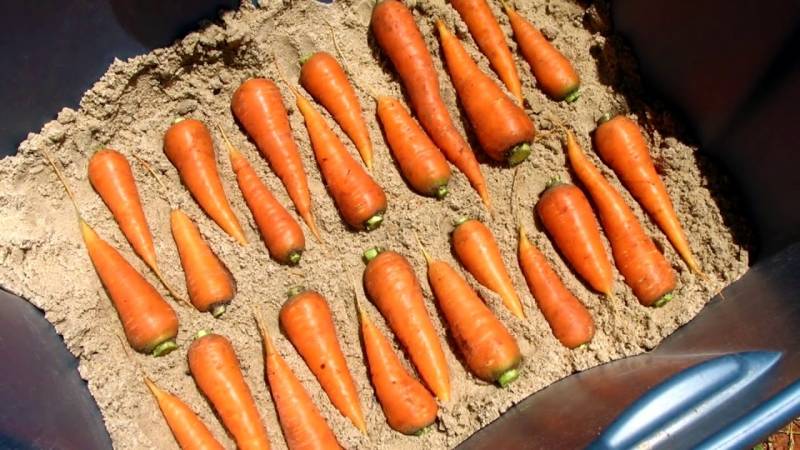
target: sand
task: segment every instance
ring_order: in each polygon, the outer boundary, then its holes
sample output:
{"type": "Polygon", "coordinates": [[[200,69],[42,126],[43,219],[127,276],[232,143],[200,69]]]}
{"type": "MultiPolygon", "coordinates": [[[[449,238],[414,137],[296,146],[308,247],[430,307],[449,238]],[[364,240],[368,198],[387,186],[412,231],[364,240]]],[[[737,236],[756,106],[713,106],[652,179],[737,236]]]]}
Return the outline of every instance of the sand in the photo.
{"type": "MultiPolygon", "coordinates": [[[[345,448],[451,448],[532,393],[565,376],[605,362],[650,350],[678,327],[691,319],[716,292],[743,274],[748,265],[748,237],[725,178],[697,150],[672,117],[654,99],[643,97],[635,63],[620,39],[612,35],[603,3],[585,7],[567,0],[517,1],[519,11],[533,20],[576,65],[583,80],[582,96],[574,105],[549,101],[535,88],[528,66],[517,56],[529,112],[544,133],[553,128],[547,117],[555,116],[574,127],[583,147],[590,149],[589,134],[599,116],[607,111],[629,113],[647,129],[653,156],[708,279],[703,282],[689,272],[664,237],[623,189],[623,194],[680,275],[675,300],[659,310],[640,306],[617,274],[617,298],[610,302],[591,292],[570,271],[533,219],[532,208],[549,178],[572,179],[556,136],[544,137],[535,144],[532,157],[520,167],[517,203],[532,240],[542,249],[573,292],[586,303],[597,322],[597,336],[585,350],[568,351],[555,340],[526,287],[515,258],[516,240],[510,189],[514,170],[483,164],[497,214],[490,219],[463,175],[454,171],[449,196],[441,202],[411,193],[392,161],[376,122],[374,103],[366,92],[372,91],[402,96],[399,83],[367,32],[372,0],[353,0],[326,7],[315,2],[264,2],[260,9],[249,2],[169,47],[124,61],[117,61],[83,98],[79,110],[66,109],[20,145],[18,154],[0,162],[0,286],[24,297],[43,310],[79,361],[79,369],[98,403],[116,449],[178,448],[133,365],[126,359],[118,341],[120,323],[92,267],[81,240],[73,209],[38,150],[48,149],[62,165],[85,218],[157,287],[157,281],[131,250],[104,204],[88,184],[86,169],[90,153],[105,146],[149,160],[166,179],[172,198],[197,221],[202,233],[237,277],[239,293],[221,320],[175,305],[180,318],[179,350],[159,359],[135,354],[136,362],[162,386],[188,402],[227,447],[234,446],[188,373],[185,352],[195,333],[204,328],[228,336],[233,342],[275,448],[285,447],[263,375],[262,353],[250,308],[262,309],[281,353],[307,388],[345,448]],[[317,216],[328,247],[311,240],[299,268],[285,268],[270,260],[235,183],[227,157],[218,151],[219,169],[233,207],[242,220],[251,243],[240,247],[204,215],[180,184],[177,174],[162,152],[162,134],[175,117],[192,117],[221,124],[283,204],[292,207],[284,188],[234,122],[229,109],[230,96],[241,81],[255,75],[278,79],[272,53],[290,80],[297,80],[299,57],[316,49],[334,51],[324,17],[333,23],[364,106],[376,152],[374,173],[390,200],[385,225],[370,234],[347,230],[319,178],[303,122],[285,88],[284,96],[309,177],[317,216]],[[416,231],[433,254],[454,264],[447,239],[454,219],[467,215],[486,221],[496,237],[529,316],[525,321],[507,314],[498,297],[467,277],[518,339],[524,356],[521,378],[505,390],[480,382],[468,374],[450,346],[445,349],[452,374],[453,400],[441,407],[436,427],[422,437],[406,437],[389,429],[370,387],[359,342],[351,289],[345,271],[361,272],[360,252],[378,243],[409,257],[424,287],[432,317],[441,336],[446,334],[425,280],[424,264],[411,234],[416,231]],[[334,409],[305,365],[277,327],[277,313],[288,287],[298,284],[320,291],[330,302],[346,357],[361,392],[370,434],[364,438],[334,409]]],[[[169,229],[168,203],[154,180],[136,163],[132,164],[166,278],[183,291],[183,277],[169,229]]],[[[442,68],[430,17],[442,17],[454,28],[484,69],[491,73],[455,12],[442,1],[410,1],[439,69],[443,95],[460,126],[454,91],[442,68]]],[[[504,30],[511,35],[506,19],[491,2],[504,30]]],[[[368,304],[370,313],[386,329],[376,310],[368,304]]],[[[614,175],[603,165],[602,171],[619,187],[614,175]]],[[[354,148],[335,126],[355,156],[354,148]]],[[[224,148],[216,132],[217,149],[224,148]]]]}

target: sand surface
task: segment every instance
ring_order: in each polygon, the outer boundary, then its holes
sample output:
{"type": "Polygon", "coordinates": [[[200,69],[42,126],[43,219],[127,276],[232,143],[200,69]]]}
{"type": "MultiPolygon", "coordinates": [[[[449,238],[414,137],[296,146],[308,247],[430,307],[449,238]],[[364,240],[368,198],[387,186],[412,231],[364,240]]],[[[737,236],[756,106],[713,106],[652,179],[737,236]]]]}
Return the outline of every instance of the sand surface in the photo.
{"type": "MultiPolygon", "coordinates": [[[[519,12],[532,19],[575,64],[583,80],[582,97],[573,104],[550,102],[536,89],[528,66],[515,51],[530,113],[541,131],[552,130],[551,116],[572,125],[586,151],[590,149],[589,134],[599,116],[608,111],[630,113],[646,128],[653,155],[708,280],[703,282],[689,272],[663,236],[623,189],[624,195],[680,275],[675,300],[659,310],[640,306],[617,274],[617,298],[611,302],[587,290],[563,262],[533,220],[532,208],[549,178],[571,180],[557,136],[544,137],[535,144],[532,157],[520,167],[517,201],[532,241],[539,245],[568,285],[588,306],[597,322],[597,335],[588,348],[571,352],[558,344],[535,305],[516,263],[516,234],[510,206],[513,170],[482,164],[498,214],[491,220],[463,175],[454,170],[449,196],[443,202],[421,197],[409,191],[391,158],[376,121],[370,91],[402,96],[400,85],[367,32],[372,0],[353,0],[326,7],[313,1],[245,3],[240,10],[224,14],[218,22],[205,25],[173,46],[124,61],[117,61],[83,98],[79,110],[63,109],[55,119],[20,145],[18,155],[0,162],[0,285],[41,307],[80,362],[79,370],[97,400],[116,449],[177,448],[153,400],[119,346],[120,324],[84,250],[71,205],[38,151],[47,148],[61,164],[87,221],[164,292],[133,252],[87,179],[87,162],[93,151],[106,146],[149,160],[166,179],[172,198],[197,221],[203,234],[234,273],[240,291],[221,320],[175,305],[180,318],[179,350],[159,359],[137,354],[135,359],[159,384],[188,402],[227,447],[234,446],[188,373],[185,351],[197,330],[206,329],[228,336],[233,342],[275,448],[285,447],[264,378],[260,343],[250,308],[262,309],[279,348],[346,448],[424,449],[453,447],[528,395],[571,373],[651,349],[678,327],[692,318],[712,295],[743,274],[748,265],[747,234],[733,205],[726,180],[699,154],[669,114],[642,94],[635,63],[619,38],[611,35],[605,5],[582,6],[567,0],[517,1],[519,12]],[[290,80],[297,80],[299,57],[317,49],[335,52],[324,18],[333,22],[365,110],[375,148],[375,176],[390,200],[385,225],[371,233],[354,233],[345,227],[322,183],[301,117],[282,84],[294,134],[301,149],[326,249],[311,239],[299,268],[285,268],[270,260],[237,187],[226,155],[218,151],[218,164],[230,201],[246,228],[250,243],[240,247],[205,216],[181,185],[177,173],[162,152],[162,135],[175,117],[191,117],[221,124],[283,204],[295,214],[284,188],[234,122],[229,109],[230,96],[242,80],[256,75],[278,80],[273,53],[290,80]],[[529,316],[525,321],[507,314],[498,297],[469,279],[518,339],[524,356],[521,378],[505,390],[481,383],[468,374],[450,346],[445,349],[452,374],[454,400],[442,406],[435,429],[421,437],[407,437],[390,430],[372,393],[363,361],[351,291],[345,271],[361,272],[360,252],[376,243],[403,253],[412,261],[426,293],[429,310],[442,337],[446,334],[431,299],[423,262],[411,232],[415,230],[433,254],[454,264],[447,237],[455,218],[466,215],[486,220],[495,235],[529,316]],[[335,410],[289,342],[278,332],[277,313],[288,287],[298,284],[320,291],[330,302],[346,357],[360,390],[370,434],[365,438],[335,410]]],[[[183,276],[169,229],[169,208],[163,192],[138,163],[132,165],[166,278],[183,291],[183,276]]],[[[493,75],[454,10],[441,1],[410,1],[440,73],[443,97],[460,126],[454,92],[441,63],[431,17],[441,17],[454,27],[480,65],[493,75]]],[[[503,28],[511,36],[507,20],[491,2],[503,28]]],[[[373,306],[367,305],[375,320],[386,329],[373,306]]],[[[219,134],[213,133],[218,150],[224,148],[219,134]]],[[[619,186],[613,173],[600,167],[619,186]]]]}

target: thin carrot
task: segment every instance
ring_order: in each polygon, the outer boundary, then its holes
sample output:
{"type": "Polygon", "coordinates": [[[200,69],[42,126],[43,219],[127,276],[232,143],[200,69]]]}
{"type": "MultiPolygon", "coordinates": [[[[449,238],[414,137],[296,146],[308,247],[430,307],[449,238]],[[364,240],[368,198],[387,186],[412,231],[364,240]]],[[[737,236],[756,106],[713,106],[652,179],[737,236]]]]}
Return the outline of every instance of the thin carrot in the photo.
{"type": "Polygon", "coordinates": [[[288,299],[281,308],[279,315],[280,324],[289,339],[315,376],[335,407],[361,431],[366,434],[366,425],[358,392],[340,346],[329,305],[325,298],[317,292],[294,286],[288,293],[288,299]]]}
{"type": "Polygon", "coordinates": [[[127,341],[134,350],[162,357],[178,347],[175,342],[178,331],[178,318],[173,309],[150,283],[130,265],[118,251],[100,237],[88,223],[82,218],[74,196],[60,170],[48,153],[42,150],[45,157],[59,178],[76,212],[85,246],[98,276],[119,316],[127,341]]]}
{"type": "Polygon", "coordinates": [[[557,247],[575,271],[595,290],[610,297],[613,292],[614,276],[612,266],[603,244],[600,232],[600,226],[588,200],[580,189],[574,185],[563,183],[556,179],[551,181],[537,203],[535,209],[542,223],[557,247]]]}
{"type": "Polygon", "coordinates": [[[245,81],[236,90],[231,101],[231,109],[235,117],[255,143],[261,154],[265,157],[272,169],[281,180],[294,204],[297,211],[318,241],[322,242],[312,210],[312,203],[307,178],[296,142],[295,142],[280,92],[273,81],[262,78],[253,78],[245,81]]]}
{"type": "Polygon", "coordinates": [[[524,110],[503,92],[497,84],[479,68],[458,39],[447,28],[442,20],[437,20],[436,24],[450,77],[482,149],[493,159],[514,166],[524,161],[531,153],[530,145],[536,134],[535,126],[524,110]]]}
{"type": "Polygon", "coordinates": [[[332,116],[354,143],[368,169],[372,169],[373,159],[373,150],[368,128],[364,119],[360,103],[355,91],[343,69],[333,56],[326,52],[317,52],[301,59],[300,83],[313,98],[329,111],[332,116]]]}
{"type": "Polygon", "coordinates": [[[572,102],[579,98],[580,78],[568,59],[549,42],[533,24],[519,14],[504,0],[500,0],[509,19],[515,38],[523,57],[531,67],[534,76],[543,92],[552,98],[572,102]]]}
{"type": "Polygon", "coordinates": [[[450,378],[449,371],[439,337],[436,333],[425,305],[423,293],[412,267],[406,258],[395,252],[375,247],[365,251],[363,256],[366,263],[363,279],[366,294],[379,310],[408,353],[422,379],[441,401],[446,402],[450,400],[450,378]]]}
{"type": "Polygon", "coordinates": [[[453,248],[459,260],[476,279],[480,283],[499,295],[507,309],[520,319],[525,317],[524,309],[505,266],[497,244],[490,230],[481,222],[474,219],[462,218],[456,222],[451,238],[453,248]]]}
{"type": "MultiPolygon", "coordinates": [[[[191,303],[197,309],[202,312],[210,311],[214,318],[221,316],[236,293],[236,283],[230,271],[213,251],[200,233],[198,228],[189,216],[170,201],[170,221],[172,233],[184,272],[187,289],[191,303]]],[[[167,193],[167,188],[161,179],[146,161],[135,157],[150,173],[167,193]]]]}
{"type": "Polygon", "coordinates": [[[388,340],[372,321],[359,303],[356,295],[356,306],[361,326],[361,334],[372,384],[379,402],[390,427],[400,433],[419,435],[436,420],[438,406],[435,400],[420,382],[407,372],[388,340]]]}
{"type": "Polygon", "coordinates": [[[566,347],[572,349],[588,343],[593,337],[595,330],[593,318],[586,308],[564,285],[562,281],[552,268],[542,253],[529,241],[522,223],[519,227],[518,256],[520,267],[539,308],[547,321],[555,337],[566,347]]]}
{"type": "Polygon", "coordinates": [[[388,145],[404,177],[415,191],[424,195],[429,195],[441,199],[448,193],[447,185],[450,178],[450,167],[441,152],[404,107],[399,100],[386,96],[376,97],[378,117],[383,127],[388,145]]]}
{"type": "Polygon", "coordinates": [[[169,159],[178,171],[183,182],[205,212],[226,232],[243,245],[247,242],[240,224],[229,204],[218,173],[212,139],[208,130],[202,122],[194,119],[183,119],[175,122],[167,131],[164,136],[164,151],[169,159]]]}
{"type": "Polygon", "coordinates": [[[336,205],[345,222],[353,228],[361,230],[371,231],[381,226],[387,206],[386,196],[382,189],[350,154],[337,135],[333,132],[317,109],[300,93],[296,87],[287,81],[286,83],[295,96],[297,106],[303,116],[318,165],[336,205]]]}
{"type": "Polygon", "coordinates": [[[341,449],[331,428],[322,416],[306,390],[283,358],[277,351],[267,331],[262,318],[256,313],[255,318],[262,340],[264,355],[265,377],[278,413],[281,426],[287,446],[291,450],[312,450],[341,449]]]}
{"type": "Polygon", "coordinates": [[[459,274],[446,262],[439,260],[433,260],[420,243],[420,247],[427,264],[429,282],[434,295],[441,309],[454,338],[455,343],[462,354],[471,372],[477,377],[485,381],[498,383],[503,388],[519,377],[519,365],[522,358],[516,340],[486,305],[463,277],[459,274]]]}
{"type": "Polygon", "coordinates": [[[521,84],[514,59],[506,41],[505,36],[489,6],[485,0],[449,0],[466,24],[470,33],[481,51],[488,59],[492,67],[520,105],[523,100],[521,84]]]}
{"type": "Polygon", "coordinates": [[[372,32],[378,44],[392,62],[408,93],[412,108],[423,127],[448,159],[465,175],[479,195],[487,208],[491,208],[491,202],[487,186],[479,165],[471,148],[455,126],[448,110],[442,100],[438,76],[422,35],[415,22],[413,16],[406,6],[396,0],[380,0],[373,9],[371,21],[372,32]]]}
{"type": "Polygon", "coordinates": [[[634,121],[625,116],[617,116],[601,123],[594,132],[594,139],[596,150],[605,163],[610,166],[630,192],[660,227],[691,270],[699,274],[703,273],[692,253],[684,232],[662,180],[657,173],[649,153],[648,147],[640,128],[634,121]]]}
{"type": "Polygon", "coordinates": [[[658,250],[652,240],[645,232],[633,212],[616,189],[606,180],[597,168],[586,157],[578,145],[572,132],[568,129],[566,139],[567,155],[573,169],[591,196],[598,210],[603,227],[610,242],[617,267],[641,303],[646,306],[662,306],[672,299],[676,281],[675,273],[666,258],[658,250]]]}
{"type": "Polygon", "coordinates": [[[223,137],[228,149],[229,158],[241,192],[254,218],[262,238],[272,258],[283,264],[295,265],[299,263],[301,255],[305,248],[305,238],[299,224],[277,200],[256,173],[244,155],[231,144],[221,127],[218,128],[223,137]]]}
{"type": "Polygon", "coordinates": [[[268,450],[270,446],[268,436],[249,388],[244,378],[232,344],[226,337],[201,330],[189,348],[187,355],[190,371],[198,387],[215,409],[226,428],[234,438],[238,448],[244,450],[268,450]]]}

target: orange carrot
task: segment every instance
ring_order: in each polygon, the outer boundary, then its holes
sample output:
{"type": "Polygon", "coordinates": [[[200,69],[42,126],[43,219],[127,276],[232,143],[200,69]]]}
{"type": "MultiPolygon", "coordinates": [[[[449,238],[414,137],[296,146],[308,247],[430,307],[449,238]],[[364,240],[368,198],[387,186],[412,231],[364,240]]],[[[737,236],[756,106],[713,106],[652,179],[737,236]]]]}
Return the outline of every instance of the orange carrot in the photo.
{"type": "Polygon", "coordinates": [[[175,342],[178,331],[178,318],[173,309],[150,283],[130,265],[118,251],[100,237],[89,224],[85,222],[81,216],[74,196],[60,170],[48,153],[42,150],[45,157],[54,170],[63,186],[76,212],[85,246],[98,276],[119,316],[127,341],[134,350],[162,357],[178,347],[175,342]]]}
{"type": "Polygon", "coordinates": [[[447,186],[450,176],[450,167],[441,152],[430,139],[411,116],[399,100],[386,96],[380,96],[376,98],[378,117],[383,127],[388,145],[404,177],[415,191],[424,195],[429,195],[442,199],[448,192],[447,186]]]}
{"type": "Polygon", "coordinates": [[[361,333],[372,384],[389,426],[396,431],[406,434],[419,435],[436,420],[438,406],[435,400],[422,384],[407,372],[387,339],[373,323],[356,299],[356,305],[361,325],[361,333]]]}
{"type": "Polygon", "coordinates": [[[252,78],[242,83],[231,98],[231,109],[235,117],[255,143],[261,153],[267,160],[272,169],[281,180],[294,204],[297,211],[318,241],[322,242],[312,211],[312,204],[307,178],[296,142],[293,137],[286,110],[278,87],[270,80],[259,78],[252,78]]]}
{"type": "Polygon", "coordinates": [[[500,0],[506,12],[521,53],[531,67],[534,76],[543,92],[552,98],[569,102],[575,101],[579,96],[580,79],[569,60],[564,57],[541,33],[537,28],[526,19],[520,15],[504,0],[500,0]]]}
{"type": "Polygon", "coordinates": [[[233,237],[242,245],[246,244],[246,238],[239,222],[228,203],[217,169],[212,139],[208,130],[202,122],[194,119],[183,119],[175,122],[167,131],[164,136],[164,151],[169,159],[178,171],[183,182],[205,212],[227,233],[233,237]]]}
{"type": "Polygon", "coordinates": [[[387,321],[389,325],[407,351],[422,379],[441,401],[446,402],[450,400],[450,384],[449,369],[441,345],[426,308],[423,293],[412,267],[406,258],[395,252],[372,247],[363,253],[367,264],[363,274],[363,280],[366,293],[387,321]]]}
{"type": "Polygon", "coordinates": [[[451,237],[453,249],[459,260],[476,279],[480,283],[499,295],[507,309],[520,319],[525,317],[524,309],[503,262],[498,246],[490,230],[479,220],[463,218],[457,221],[451,237]]]}
{"type": "Polygon", "coordinates": [[[372,169],[373,151],[368,129],[363,116],[359,100],[343,69],[333,56],[325,52],[318,52],[301,59],[300,83],[313,98],[327,109],[355,145],[368,169],[372,169]]]}
{"type": "Polygon", "coordinates": [[[523,226],[519,224],[518,258],[519,263],[529,288],[535,299],[539,308],[547,321],[555,337],[566,347],[572,349],[588,343],[594,335],[595,327],[592,317],[583,304],[568,290],[542,254],[528,239],[523,226]]]}
{"type": "Polygon", "coordinates": [[[568,158],[574,171],[588,191],[596,206],[607,237],[610,241],[616,265],[637,298],[645,306],[662,306],[672,299],[672,293],[676,284],[675,273],[667,260],[658,250],[618,191],[606,180],[600,172],[586,157],[576,142],[572,131],[567,131],[566,144],[568,158]]]}
{"type": "Polygon", "coordinates": [[[382,223],[387,204],[385,193],[356,160],[350,154],[342,142],[330,128],[321,114],[295,87],[287,82],[295,96],[297,106],[304,118],[316,159],[329,190],[340,213],[347,224],[356,229],[370,231],[374,230],[382,223]]]}
{"type": "Polygon", "coordinates": [[[270,446],[268,436],[249,388],[244,378],[232,344],[226,337],[201,330],[191,345],[187,354],[190,371],[199,389],[210,402],[225,426],[234,439],[238,448],[244,450],[268,450],[270,446]]]}
{"type": "Polygon", "coordinates": [[[470,370],[477,377],[488,382],[497,382],[502,388],[519,377],[519,365],[522,358],[516,340],[469,285],[466,280],[447,263],[440,260],[433,260],[423,247],[422,249],[427,265],[430,286],[451,331],[455,342],[470,370]]]}
{"type": "Polygon", "coordinates": [[[256,314],[256,321],[263,344],[265,371],[265,377],[273,399],[287,445],[290,450],[314,450],[341,449],[331,429],[314,404],[310,396],[281,355],[277,352],[261,318],[256,314]]]}
{"type": "Polygon", "coordinates": [[[698,274],[702,273],[698,264],[693,255],[668,193],[651,160],[647,144],[638,125],[626,116],[617,116],[600,124],[595,131],[594,140],[597,152],[606,164],[608,164],[639,203],[650,215],[662,230],[691,270],[698,274]]]}
{"type": "Polygon", "coordinates": [[[437,20],[437,27],[449,74],[461,102],[483,150],[494,160],[507,163],[512,167],[527,159],[531,151],[530,144],[536,135],[535,126],[524,110],[503,92],[498,85],[479,68],[458,39],[447,29],[442,20],[437,20]]]}
{"type": "Polygon", "coordinates": [[[489,6],[485,0],[449,0],[466,24],[470,33],[481,51],[488,59],[492,67],[520,105],[523,101],[521,84],[514,60],[506,41],[505,36],[489,6]]]}
{"type": "Polygon", "coordinates": [[[600,232],[600,227],[589,203],[582,191],[574,185],[552,180],[540,198],[535,208],[539,217],[554,243],[572,267],[593,289],[608,296],[612,296],[614,279],[612,266],[603,244],[600,232]]]}
{"type": "Polygon", "coordinates": [[[232,168],[236,176],[240,190],[254,218],[260,233],[272,258],[283,264],[295,265],[299,263],[301,255],[305,248],[305,238],[299,224],[275,198],[268,188],[258,176],[244,155],[231,144],[223,130],[219,128],[227,146],[232,168]]]}
{"type": "Polygon", "coordinates": [[[380,0],[373,9],[371,21],[372,32],[378,44],[392,62],[408,93],[412,108],[423,127],[448,159],[465,175],[479,195],[487,208],[492,207],[486,183],[474,153],[453,123],[450,114],[441,98],[438,76],[422,35],[417,26],[411,13],[406,6],[396,0],[380,0]]]}
{"type": "Polygon", "coordinates": [[[358,393],[340,346],[330,309],[325,298],[315,291],[305,290],[301,287],[294,287],[288,293],[288,299],[281,308],[279,315],[280,324],[289,339],[315,376],[335,407],[361,431],[366,434],[366,426],[358,393]]]}

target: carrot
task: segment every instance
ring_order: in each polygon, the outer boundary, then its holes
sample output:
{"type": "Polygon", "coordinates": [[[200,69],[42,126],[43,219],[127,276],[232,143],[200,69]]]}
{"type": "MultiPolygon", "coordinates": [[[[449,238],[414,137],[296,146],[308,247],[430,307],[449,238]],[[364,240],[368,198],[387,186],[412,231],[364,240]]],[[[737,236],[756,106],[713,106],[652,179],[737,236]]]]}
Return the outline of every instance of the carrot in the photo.
{"type": "Polygon", "coordinates": [[[314,404],[310,396],[281,355],[277,352],[261,318],[256,314],[256,322],[263,342],[265,373],[265,377],[278,413],[281,426],[287,446],[291,450],[308,450],[341,449],[330,427],[314,404]]]}
{"type": "Polygon", "coordinates": [[[279,315],[280,324],[289,339],[315,376],[335,407],[361,431],[366,434],[366,426],[357,390],[341,349],[328,303],[319,293],[299,287],[294,287],[288,291],[288,299],[281,308],[279,315]]]}
{"type": "Polygon", "coordinates": [[[579,97],[580,79],[572,64],[549,42],[533,24],[519,14],[505,0],[500,0],[509,19],[515,38],[523,57],[531,67],[534,76],[543,92],[552,98],[558,100],[574,101],[579,97]]]}
{"type": "Polygon", "coordinates": [[[262,78],[253,78],[245,81],[236,90],[231,101],[231,109],[235,117],[255,143],[261,154],[265,157],[272,169],[281,180],[294,204],[297,211],[318,241],[322,242],[312,210],[312,203],[307,178],[296,142],[293,137],[286,110],[278,87],[270,80],[262,78]]]}
{"type": "Polygon", "coordinates": [[[81,233],[88,253],[99,278],[105,289],[120,319],[127,341],[134,350],[156,356],[163,356],[177,348],[175,341],[178,331],[178,319],[174,310],[148,281],[132,267],[118,251],[99,236],[89,224],[82,218],[74,196],[61,172],[49,154],[42,150],[45,157],[54,170],[63,186],[76,212],[81,233]]]}
{"type": "Polygon", "coordinates": [[[527,159],[531,151],[530,145],[536,134],[535,126],[524,110],[503,92],[498,85],[479,68],[458,39],[448,30],[443,21],[437,20],[437,27],[449,74],[461,102],[483,150],[494,160],[508,163],[511,167],[527,159]]]}
{"type": "Polygon", "coordinates": [[[447,186],[450,176],[450,168],[441,152],[404,107],[399,100],[386,96],[376,97],[378,117],[383,127],[388,145],[404,177],[415,191],[421,194],[433,196],[441,200],[448,192],[447,186]]]}
{"type": "Polygon", "coordinates": [[[573,169],[591,196],[598,210],[603,227],[612,247],[612,251],[617,267],[639,301],[646,306],[662,306],[672,299],[672,293],[676,284],[675,274],[669,263],[658,250],[618,191],[606,180],[597,168],[586,157],[576,142],[573,134],[568,129],[566,139],[567,155],[573,169]]]}
{"type": "Polygon", "coordinates": [[[436,420],[438,409],[436,401],[420,382],[407,372],[388,340],[373,323],[356,299],[356,306],[361,326],[361,334],[372,384],[389,426],[400,433],[412,435],[420,435],[436,420]]]}
{"type": "Polygon", "coordinates": [[[572,349],[586,344],[592,339],[595,329],[593,318],[585,307],[566,287],[547,261],[542,253],[528,239],[524,228],[520,223],[519,228],[518,257],[520,267],[539,308],[547,321],[555,337],[566,347],[572,349]]]}
{"type": "Polygon", "coordinates": [[[518,378],[521,355],[516,340],[469,285],[465,279],[460,275],[446,262],[432,259],[425,249],[421,247],[428,269],[428,278],[431,288],[452,333],[456,344],[463,356],[471,372],[478,378],[487,382],[496,382],[503,388],[518,378]]]}
{"type": "Polygon", "coordinates": [[[520,319],[525,317],[524,309],[502,260],[498,246],[491,232],[483,223],[474,219],[463,218],[457,221],[451,237],[453,249],[459,260],[476,279],[480,283],[499,295],[507,309],[520,319]]]}
{"type": "Polygon", "coordinates": [[[595,131],[594,138],[596,150],[605,163],[608,164],[635,198],[650,215],[666,235],[691,270],[700,275],[702,272],[692,253],[681,225],[665,187],[654,166],[650,156],[647,144],[638,125],[626,116],[617,116],[600,124],[595,131]]]}
{"type": "Polygon", "coordinates": [[[244,450],[269,450],[270,444],[266,430],[262,422],[249,388],[244,378],[233,347],[229,340],[223,336],[201,330],[189,348],[187,355],[190,371],[199,389],[211,403],[227,429],[233,437],[238,448],[244,450]]]}
{"type": "Polygon", "coordinates": [[[373,151],[368,129],[363,116],[359,100],[343,69],[333,56],[326,52],[317,52],[301,59],[300,83],[313,98],[329,111],[332,116],[354,143],[368,169],[372,169],[373,159],[373,151]]]}
{"type": "Polygon", "coordinates": [[[336,205],[345,222],[353,228],[361,230],[372,231],[381,225],[387,205],[385,193],[356,160],[350,154],[345,146],[328,125],[317,109],[292,85],[286,82],[296,99],[297,106],[304,118],[316,160],[336,205]]]}
{"type": "Polygon", "coordinates": [[[295,265],[299,263],[302,253],[305,248],[305,238],[299,224],[275,198],[268,188],[258,176],[244,155],[231,144],[223,130],[219,127],[221,133],[227,146],[232,168],[236,176],[240,190],[255,220],[260,233],[272,258],[283,264],[295,265]]]}
{"type": "Polygon", "coordinates": [[[593,212],[588,200],[579,188],[571,184],[563,183],[556,179],[551,181],[537,203],[535,209],[542,223],[557,247],[575,271],[595,290],[610,297],[613,291],[614,277],[612,266],[601,239],[600,226],[593,212]]]}
{"type": "Polygon", "coordinates": [[[453,123],[450,114],[441,98],[438,76],[423,38],[409,9],[397,0],[382,0],[373,7],[371,22],[372,32],[378,44],[392,62],[408,93],[412,108],[423,127],[448,159],[465,175],[479,195],[488,209],[492,207],[486,183],[474,153],[453,123]]]}
{"type": "Polygon", "coordinates": [[[470,33],[481,51],[488,59],[492,67],[520,105],[523,101],[521,83],[513,57],[505,39],[505,36],[489,6],[485,0],[449,0],[466,24],[470,33]]]}
{"type": "Polygon", "coordinates": [[[228,202],[217,169],[212,139],[208,130],[202,122],[194,119],[178,119],[166,132],[164,136],[164,151],[169,159],[178,171],[183,182],[205,212],[226,232],[243,245],[247,242],[240,224],[228,202]]]}
{"type": "Polygon", "coordinates": [[[406,258],[395,252],[375,247],[365,251],[363,257],[367,264],[363,274],[363,280],[366,293],[387,321],[390,327],[405,348],[422,379],[441,401],[446,402],[450,400],[450,386],[449,369],[441,345],[426,308],[423,293],[412,267],[406,258]]]}

